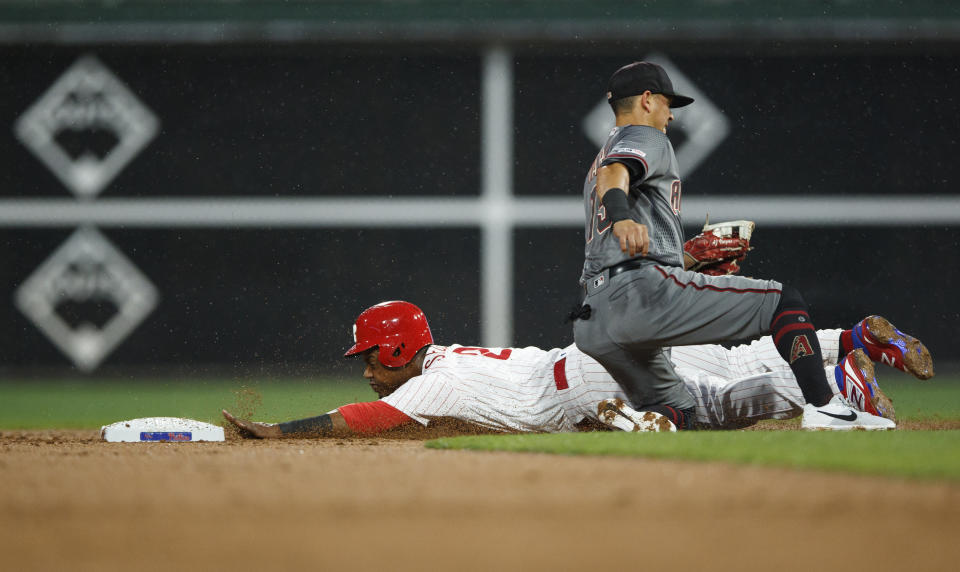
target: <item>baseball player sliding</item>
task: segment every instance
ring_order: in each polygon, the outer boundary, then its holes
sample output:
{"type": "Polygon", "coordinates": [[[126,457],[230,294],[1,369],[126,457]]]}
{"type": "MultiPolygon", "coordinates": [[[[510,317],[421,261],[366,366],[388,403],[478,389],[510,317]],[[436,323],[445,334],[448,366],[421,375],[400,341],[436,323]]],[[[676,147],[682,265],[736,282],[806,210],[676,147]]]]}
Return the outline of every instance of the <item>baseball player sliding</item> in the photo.
{"type": "MultiPolygon", "coordinates": [[[[489,430],[517,432],[567,432],[599,424],[630,431],[671,431],[677,429],[670,419],[656,412],[636,411],[624,403],[626,395],[604,367],[572,345],[564,349],[512,348],[486,348],[455,345],[435,345],[426,317],[418,307],[405,301],[379,303],[361,313],[354,324],[354,343],[345,354],[361,356],[365,364],[364,376],[380,397],[378,401],[345,405],[321,416],[275,424],[238,419],[224,410],[225,419],[256,437],[369,435],[404,426],[425,426],[432,421],[454,420],[489,430]]],[[[728,350],[720,346],[690,346],[674,349],[673,361],[694,401],[695,425],[705,428],[722,429],[742,428],[763,419],[784,419],[798,416],[806,409],[800,388],[769,337],[728,350]]],[[[850,330],[825,330],[818,332],[825,359],[825,381],[833,391],[848,398],[860,412],[873,412],[874,428],[894,428],[894,408],[875,381],[873,361],[883,361],[923,379],[933,376],[932,359],[922,342],[897,330],[884,318],[870,316],[850,330]]],[[[844,429],[857,425],[838,417],[833,428],[844,429]]]]}
{"type": "Polygon", "coordinates": [[[803,427],[833,429],[838,419],[869,429],[881,423],[869,413],[853,410],[823,376],[824,351],[803,298],[796,288],[774,281],[700,272],[696,260],[684,255],[681,218],[681,179],[675,153],[665,131],[673,117],[672,109],[692,104],[694,99],[676,93],[665,70],[652,62],[636,62],[618,69],[609,80],[607,96],[617,122],[589,169],[583,187],[585,210],[585,260],[580,281],[586,292],[583,306],[574,315],[575,345],[606,368],[635,407],[664,414],[679,428],[687,427],[699,416],[694,410],[701,405],[681,373],[677,371],[668,347],[684,346],[771,335],[774,348],[793,373],[807,406],[803,411],[803,427]]]}

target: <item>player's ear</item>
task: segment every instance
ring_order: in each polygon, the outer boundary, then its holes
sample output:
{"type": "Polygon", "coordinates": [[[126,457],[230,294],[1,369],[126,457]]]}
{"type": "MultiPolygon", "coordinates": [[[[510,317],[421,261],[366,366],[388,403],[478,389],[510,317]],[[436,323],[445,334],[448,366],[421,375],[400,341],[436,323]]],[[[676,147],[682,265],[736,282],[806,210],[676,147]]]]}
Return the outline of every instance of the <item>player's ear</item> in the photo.
{"type": "Polygon", "coordinates": [[[652,112],[652,107],[651,98],[653,97],[653,93],[647,89],[639,98],[639,104],[642,110],[648,113],[652,112]]]}

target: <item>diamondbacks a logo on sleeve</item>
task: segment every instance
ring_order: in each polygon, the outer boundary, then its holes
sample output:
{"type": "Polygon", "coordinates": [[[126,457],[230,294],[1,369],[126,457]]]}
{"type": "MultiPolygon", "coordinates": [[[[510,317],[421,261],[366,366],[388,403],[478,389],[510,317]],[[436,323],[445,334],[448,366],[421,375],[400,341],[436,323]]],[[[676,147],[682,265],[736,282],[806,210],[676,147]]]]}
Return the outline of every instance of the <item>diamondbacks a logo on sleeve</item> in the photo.
{"type": "Polygon", "coordinates": [[[792,364],[798,359],[805,356],[813,355],[813,351],[810,342],[805,334],[796,336],[792,344],[790,354],[790,364],[792,364]]]}

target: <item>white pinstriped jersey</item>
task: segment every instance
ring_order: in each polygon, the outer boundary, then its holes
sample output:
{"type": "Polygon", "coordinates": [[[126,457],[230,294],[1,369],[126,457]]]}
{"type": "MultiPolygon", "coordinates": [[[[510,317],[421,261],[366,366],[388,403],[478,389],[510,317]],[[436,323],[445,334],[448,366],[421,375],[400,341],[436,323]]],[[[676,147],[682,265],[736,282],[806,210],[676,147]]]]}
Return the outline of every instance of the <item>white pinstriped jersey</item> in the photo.
{"type": "MultiPolygon", "coordinates": [[[[727,349],[718,345],[680,346],[671,348],[671,362],[696,401],[695,414],[696,422],[715,428],[737,428],[764,419],[788,419],[800,415],[805,402],[793,372],[782,358],[768,335],[749,344],[727,349]]],[[[839,393],[834,375],[834,367],[841,357],[840,342],[840,329],[816,331],[821,348],[826,379],[833,393],[839,393]]]]}
{"type": "Polygon", "coordinates": [[[423,373],[407,382],[382,400],[424,425],[432,418],[451,417],[497,430],[533,432],[575,431],[575,425],[583,416],[571,416],[563,406],[564,398],[554,378],[554,364],[565,358],[565,350],[553,349],[548,351],[537,348],[483,348],[435,345],[430,347],[425,357],[423,373]]]}
{"type": "MultiPolygon", "coordinates": [[[[601,365],[572,345],[564,349],[514,348],[486,348],[435,345],[430,347],[425,357],[423,373],[413,378],[382,400],[425,426],[432,419],[446,417],[467,421],[495,430],[522,432],[567,432],[576,430],[576,424],[586,418],[596,420],[596,405],[602,398],[626,398],[619,386],[601,365]]],[[[768,336],[750,344],[729,349],[714,345],[677,347],[672,349],[672,361],[697,402],[695,412],[697,422],[715,428],[734,428],[751,424],[762,419],[787,418],[798,416],[804,404],[802,394],[790,370],[768,336]]],[[[832,371],[839,357],[839,330],[818,331],[826,368],[825,374],[833,390],[837,391],[832,371]]]]}

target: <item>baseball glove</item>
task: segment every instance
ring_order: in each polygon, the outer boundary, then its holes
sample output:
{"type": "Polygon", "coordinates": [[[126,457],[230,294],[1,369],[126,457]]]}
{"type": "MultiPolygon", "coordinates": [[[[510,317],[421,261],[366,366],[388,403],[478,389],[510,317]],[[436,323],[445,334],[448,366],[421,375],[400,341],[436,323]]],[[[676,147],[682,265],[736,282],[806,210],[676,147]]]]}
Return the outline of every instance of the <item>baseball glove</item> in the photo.
{"type": "Polygon", "coordinates": [[[702,232],[684,243],[686,269],[712,275],[725,275],[738,273],[740,269],[739,264],[751,249],[750,240],[756,224],[751,221],[741,220],[710,224],[708,216],[702,232]]]}

